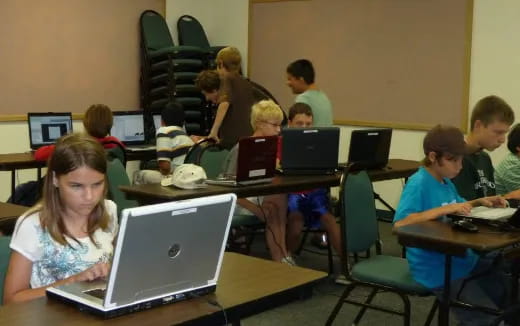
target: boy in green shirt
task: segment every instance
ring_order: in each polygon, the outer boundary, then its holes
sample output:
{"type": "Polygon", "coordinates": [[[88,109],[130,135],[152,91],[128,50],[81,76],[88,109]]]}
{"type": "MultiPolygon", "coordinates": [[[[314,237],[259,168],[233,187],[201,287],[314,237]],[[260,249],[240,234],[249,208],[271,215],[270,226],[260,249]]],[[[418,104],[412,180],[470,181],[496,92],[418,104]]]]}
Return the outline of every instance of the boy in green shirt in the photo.
{"type": "MultiPolygon", "coordinates": [[[[471,123],[470,132],[466,138],[466,142],[470,151],[469,154],[464,155],[462,171],[452,180],[456,187],[459,194],[467,200],[497,195],[494,176],[494,170],[490,156],[483,150],[493,151],[505,142],[507,132],[514,121],[514,113],[510,106],[502,99],[497,96],[492,95],[483,98],[475,104],[471,117],[471,123]]],[[[520,198],[520,191],[506,194],[505,198],[520,198]]]]}

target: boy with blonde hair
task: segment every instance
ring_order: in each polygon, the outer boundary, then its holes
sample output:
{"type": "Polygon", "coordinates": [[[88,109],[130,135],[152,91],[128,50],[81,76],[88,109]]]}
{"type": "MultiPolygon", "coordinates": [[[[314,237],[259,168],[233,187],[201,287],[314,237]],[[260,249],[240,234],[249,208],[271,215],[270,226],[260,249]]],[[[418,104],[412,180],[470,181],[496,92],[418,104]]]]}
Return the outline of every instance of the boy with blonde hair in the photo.
{"type": "MultiPolygon", "coordinates": [[[[289,264],[294,265],[294,262],[288,253],[285,243],[286,216],[287,210],[287,194],[277,194],[260,197],[241,198],[237,202],[239,206],[239,213],[244,214],[255,215],[261,220],[266,223],[266,241],[273,260],[289,264]]],[[[277,104],[270,100],[264,100],[253,105],[250,120],[251,127],[255,130],[251,136],[256,137],[274,136],[279,134],[283,117],[282,110],[277,104]]],[[[235,175],[237,169],[238,149],[239,145],[237,144],[231,150],[224,164],[224,174],[231,175],[235,175]]]]}

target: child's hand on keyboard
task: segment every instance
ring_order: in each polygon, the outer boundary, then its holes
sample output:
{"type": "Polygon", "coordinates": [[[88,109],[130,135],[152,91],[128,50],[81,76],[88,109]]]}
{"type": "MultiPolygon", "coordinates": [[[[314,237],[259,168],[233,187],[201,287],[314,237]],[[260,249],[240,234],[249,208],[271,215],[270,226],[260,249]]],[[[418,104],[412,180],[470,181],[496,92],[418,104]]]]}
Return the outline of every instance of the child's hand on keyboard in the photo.
{"type": "Polygon", "coordinates": [[[484,197],[479,199],[478,201],[480,205],[488,207],[507,207],[508,204],[506,200],[501,196],[490,196],[488,197],[484,197]]]}

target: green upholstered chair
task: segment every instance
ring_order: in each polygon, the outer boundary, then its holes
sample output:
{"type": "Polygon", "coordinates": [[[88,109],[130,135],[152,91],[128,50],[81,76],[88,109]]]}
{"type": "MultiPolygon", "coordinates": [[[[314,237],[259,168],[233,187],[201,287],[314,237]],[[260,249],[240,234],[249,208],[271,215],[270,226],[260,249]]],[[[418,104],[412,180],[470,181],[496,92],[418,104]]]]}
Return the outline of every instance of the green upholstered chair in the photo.
{"type": "Polygon", "coordinates": [[[138,207],[137,201],[127,199],[125,195],[118,187],[122,185],[130,185],[130,181],[126,172],[126,170],[122,164],[118,159],[114,159],[107,162],[108,196],[111,199],[116,203],[117,207],[118,218],[120,219],[121,215],[121,211],[126,208],[138,207]]]}
{"type": "Polygon", "coordinates": [[[200,48],[206,52],[209,66],[209,68],[214,68],[214,60],[217,54],[224,46],[211,46],[202,25],[200,23],[195,17],[188,15],[182,15],[177,21],[177,25],[179,44],[189,46],[195,46],[200,48]]]}
{"type": "Polygon", "coordinates": [[[158,13],[152,10],[145,10],[140,17],[140,23],[142,42],[147,55],[148,59],[155,62],[164,60],[165,59],[172,59],[201,58],[204,52],[200,47],[192,46],[175,46],[165,19],[158,13]]]}
{"type": "MultiPolygon", "coordinates": [[[[407,295],[429,296],[433,294],[429,290],[413,280],[409,268],[407,260],[400,257],[381,255],[381,246],[378,233],[378,226],[372,184],[366,172],[349,173],[347,168],[343,175],[340,187],[341,234],[344,251],[343,260],[343,270],[348,281],[350,281],[328,319],[326,325],[331,325],[343,304],[347,303],[362,307],[352,323],[357,325],[368,308],[404,316],[404,325],[410,325],[410,303],[407,295]],[[373,299],[379,291],[394,292],[403,300],[404,309],[400,311],[371,303],[373,299]],[[364,286],[372,288],[365,301],[349,299],[350,292],[357,286],[364,286]],[[359,259],[358,253],[366,253],[366,259],[359,259]],[[370,255],[370,251],[375,248],[376,255],[370,255]],[[350,255],[354,255],[352,259],[344,259],[350,255]]],[[[429,325],[437,306],[437,299],[434,304],[427,318],[425,325],[429,325]]]]}
{"type": "Polygon", "coordinates": [[[0,304],[2,303],[3,299],[3,294],[4,282],[8,267],[11,250],[9,246],[11,238],[11,237],[4,236],[0,236],[0,304]]]}

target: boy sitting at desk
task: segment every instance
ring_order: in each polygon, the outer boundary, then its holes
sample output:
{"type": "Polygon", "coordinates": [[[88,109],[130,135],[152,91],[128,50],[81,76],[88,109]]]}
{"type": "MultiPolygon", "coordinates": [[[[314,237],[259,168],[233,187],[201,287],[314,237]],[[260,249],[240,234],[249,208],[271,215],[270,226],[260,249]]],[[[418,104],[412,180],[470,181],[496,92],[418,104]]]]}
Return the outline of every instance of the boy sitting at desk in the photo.
{"type": "MultiPolygon", "coordinates": [[[[505,206],[505,200],[499,196],[487,197],[467,201],[459,195],[450,179],[455,177],[461,169],[463,156],[468,150],[461,131],[454,127],[438,125],[427,133],[423,142],[423,149],[425,154],[424,165],[407,181],[394,217],[394,227],[398,228],[404,225],[439,219],[448,214],[468,214],[473,206],[483,205],[488,206],[505,206]]],[[[406,252],[412,276],[419,283],[432,290],[438,298],[442,299],[444,280],[445,255],[439,252],[424,249],[407,247],[406,252]]],[[[484,276],[475,279],[465,285],[461,297],[463,301],[490,307],[499,307],[504,303],[505,293],[504,277],[498,269],[494,269],[484,276]]],[[[457,294],[465,279],[490,268],[494,257],[479,256],[468,248],[465,257],[452,257],[451,294],[457,294]]],[[[490,318],[495,317],[477,311],[453,308],[461,325],[489,325],[490,318]]]]}
{"type": "MultiPolygon", "coordinates": [[[[282,262],[290,265],[294,265],[294,260],[289,256],[285,243],[286,239],[285,228],[286,230],[287,194],[278,194],[261,197],[239,198],[236,213],[246,215],[254,215],[267,224],[265,232],[267,245],[274,261],[282,262]]],[[[283,117],[282,110],[277,104],[270,100],[263,100],[253,105],[251,112],[250,123],[254,130],[253,137],[259,137],[274,136],[279,134],[283,117]]],[[[238,144],[232,148],[225,161],[223,169],[224,175],[236,175],[238,156],[238,144]]]]}
{"type": "MultiPolygon", "coordinates": [[[[510,106],[501,98],[497,96],[487,96],[477,102],[472,112],[471,117],[470,133],[466,136],[466,142],[468,145],[468,152],[464,155],[462,163],[462,168],[459,174],[452,180],[456,187],[459,194],[467,200],[471,200],[482,197],[489,196],[493,196],[497,194],[494,175],[494,170],[490,156],[483,150],[492,151],[503,145],[507,133],[515,118],[514,113],[510,106]]],[[[502,194],[507,199],[513,198],[520,199],[520,190],[502,194]]]]}
{"type": "Polygon", "coordinates": [[[182,105],[177,102],[171,102],[161,111],[161,126],[156,133],[156,144],[158,167],[159,171],[153,170],[145,170],[137,171],[134,176],[134,184],[160,183],[162,179],[171,175],[176,167],[183,164],[187,153],[194,143],[190,137],[188,136],[183,128],[185,119],[182,105]]]}
{"type": "MultiPolygon", "coordinates": [[[[335,217],[329,212],[329,198],[328,189],[322,188],[288,194],[288,210],[287,245],[290,252],[295,252],[299,246],[300,240],[300,236],[304,223],[311,227],[318,226],[320,222],[327,233],[333,247],[337,254],[341,254],[340,234],[340,230],[335,217]]],[[[309,105],[302,103],[295,103],[289,110],[288,127],[311,127],[313,124],[313,113],[309,105]]]]}

